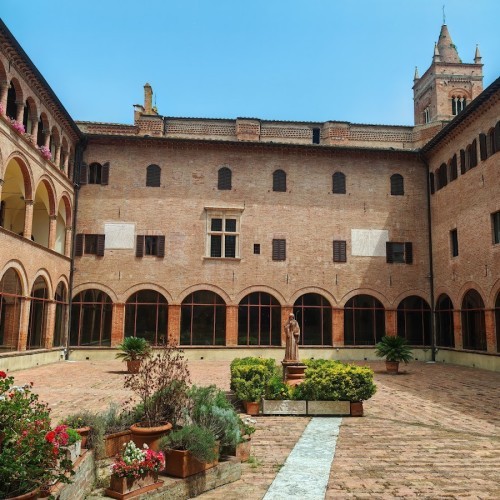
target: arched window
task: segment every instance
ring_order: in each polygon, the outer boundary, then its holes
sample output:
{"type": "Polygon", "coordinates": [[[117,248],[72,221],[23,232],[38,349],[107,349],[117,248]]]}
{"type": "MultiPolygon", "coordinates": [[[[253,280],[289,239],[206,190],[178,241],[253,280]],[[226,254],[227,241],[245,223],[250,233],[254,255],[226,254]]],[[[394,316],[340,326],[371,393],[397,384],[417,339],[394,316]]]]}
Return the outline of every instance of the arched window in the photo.
{"type": "Polygon", "coordinates": [[[286,173],[282,170],[277,170],[273,172],[273,191],[278,192],[286,192],[287,188],[286,185],[286,173]]]}
{"type": "Polygon", "coordinates": [[[158,292],[153,290],[142,290],[133,294],[127,301],[125,307],[125,337],[130,337],[132,336],[144,338],[153,345],[158,345],[165,344],[167,337],[168,311],[168,303],[164,296],[158,292]]]}
{"type": "Polygon", "coordinates": [[[43,277],[38,277],[35,281],[31,292],[30,303],[30,310],[28,331],[27,344],[27,349],[38,349],[44,347],[44,343],[46,331],[48,310],[48,290],[46,282],[43,277]]]}
{"type": "Polygon", "coordinates": [[[0,281],[0,346],[2,351],[13,350],[17,350],[20,324],[21,306],[24,299],[20,279],[18,274],[14,269],[10,268],[5,272],[0,281]]]}
{"type": "Polygon", "coordinates": [[[379,342],[385,334],[385,310],[380,301],[369,295],[357,295],[349,300],[344,307],[344,345],[374,345],[379,342]]]}
{"type": "Polygon", "coordinates": [[[238,345],[281,346],[281,307],[278,301],[270,294],[263,292],[253,292],[244,297],[239,304],[238,311],[238,345]]]}
{"type": "Polygon", "coordinates": [[[499,292],[496,299],[495,306],[495,318],[496,330],[496,334],[497,352],[500,352],[500,292],[499,292]]]}
{"type": "Polygon", "coordinates": [[[333,189],[332,187],[333,194],[346,194],[346,179],[345,175],[341,172],[335,172],[332,179],[333,183],[333,189]]]}
{"type": "Polygon", "coordinates": [[[457,115],[466,108],[466,99],[464,96],[460,95],[453,95],[452,98],[452,115],[457,115]]]}
{"type": "Polygon", "coordinates": [[[231,190],[232,186],[232,174],[231,170],[227,167],[223,167],[218,170],[218,190],[231,190]]]}
{"type": "Polygon", "coordinates": [[[451,300],[447,295],[443,294],[438,298],[435,311],[436,321],[436,345],[442,347],[455,347],[454,336],[454,327],[453,304],[451,300]]]}
{"type": "Polygon", "coordinates": [[[463,298],[461,315],[462,319],[462,329],[463,345],[464,349],[479,350],[486,350],[486,333],[485,326],[484,303],[477,290],[470,289],[463,298]]]}
{"type": "Polygon", "coordinates": [[[456,180],[458,176],[457,159],[457,155],[455,154],[452,158],[450,162],[450,174],[449,178],[450,182],[456,180]]]}
{"type": "Polygon", "coordinates": [[[472,168],[476,167],[478,162],[477,155],[477,141],[475,138],[471,143],[469,151],[470,158],[469,160],[470,168],[472,168]]]}
{"type": "Polygon", "coordinates": [[[400,195],[404,195],[404,179],[402,175],[398,174],[393,174],[390,179],[391,187],[391,195],[397,196],[400,195]]]}
{"type": "Polygon", "coordinates": [[[111,342],[112,314],[112,300],[106,293],[96,289],[88,289],[76,295],[72,302],[70,344],[76,346],[110,346],[111,342]]]}
{"type": "Polygon", "coordinates": [[[17,119],[17,95],[15,87],[12,81],[11,82],[8,89],[7,98],[6,114],[9,118],[13,119],[17,119]]]}
{"type": "Polygon", "coordinates": [[[431,318],[430,307],[426,301],[417,296],[409,296],[400,302],[397,312],[397,328],[398,336],[404,337],[410,345],[427,346],[431,345],[431,318]]]}
{"type": "Polygon", "coordinates": [[[54,329],[53,346],[57,347],[66,345],[65,338],[67,315],[68,308],[67,293],[66,287],[64,283],[60,282],[57,287],[54,299],[56,305],[54,329]]]}
{"type": "Polygon", "coordinates": [[[181,307],[181,322],[180,345],[225,345],[226,315],[226,309],[224,300],[217,294],[211,291],[205,290],[201,290],[192,293],[183,300],[181,307]]]}
{"type": "Polygon", "coordinates": [[[309,293],[303,295],[296,300],[293,307],[293,311],[301,329],[301,333],[299,345],[323,345],[332,346],[332,308],[329,302],[323,296],[313,293],[309,293]]]}
{"type": "Polygon", "coordinates": [[[446,186],[448,182],[447,175],[447,165],[444,163],[439,167],[438,172],[438,181],[439,189],[440,189],[446,186]]]}
{"type": "Polygon", "coordinates": [[[149,187],[160,187],[161,183],[161,168],[157,165],[152,164],[147,167],[146,178],[146,186],[149,187]]]}

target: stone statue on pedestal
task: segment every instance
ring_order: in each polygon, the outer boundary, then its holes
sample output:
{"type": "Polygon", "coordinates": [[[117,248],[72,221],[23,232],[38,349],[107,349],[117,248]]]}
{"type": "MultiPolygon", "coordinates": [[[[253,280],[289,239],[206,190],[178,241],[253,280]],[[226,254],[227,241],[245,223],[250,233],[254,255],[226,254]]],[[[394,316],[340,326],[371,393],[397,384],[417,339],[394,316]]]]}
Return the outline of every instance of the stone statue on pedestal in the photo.
{"type": "Polygon", "coordinates": [[[289,361],[297,362],[299,361],[298,344],[300,337],[300,328],[298,323],[295,319],[294,313],[290,313],[289,318],[284,327],[284,330],[286,338],[285,362],[291,362],[289,361]]]}

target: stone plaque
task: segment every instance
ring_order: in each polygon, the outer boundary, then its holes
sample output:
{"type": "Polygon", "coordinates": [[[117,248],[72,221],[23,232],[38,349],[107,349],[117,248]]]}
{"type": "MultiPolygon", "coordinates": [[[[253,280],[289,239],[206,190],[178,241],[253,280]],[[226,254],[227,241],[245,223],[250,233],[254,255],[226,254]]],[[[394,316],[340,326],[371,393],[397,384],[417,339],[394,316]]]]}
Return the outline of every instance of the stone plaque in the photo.
{"type": "Polygon", "coordinates": [[[306,406],[306,401],[282,400],[267,400],[263,399],[263,414],[272,415],[306,415],[307,411],[306,406]]]}
{"type": "Polygon", "coordinates": [[[104,223],[105,239],[105,249],[135,249],[135,223],[104,223]]]}
{"type": "Polygon", "coordinates": [[[340,415],[338,416],[346,415],[346,416],[350,415],[350,401],[308,401],[308,415],[340,415]]]}
{"type": "Polygon", "coordinates": [[[389,241],[388,230],[364,229],[351,229],[351,254],[354,256],[367,256],[374,257],[378,256],[382,257],[386,257],[386,242],[389,241]]]}

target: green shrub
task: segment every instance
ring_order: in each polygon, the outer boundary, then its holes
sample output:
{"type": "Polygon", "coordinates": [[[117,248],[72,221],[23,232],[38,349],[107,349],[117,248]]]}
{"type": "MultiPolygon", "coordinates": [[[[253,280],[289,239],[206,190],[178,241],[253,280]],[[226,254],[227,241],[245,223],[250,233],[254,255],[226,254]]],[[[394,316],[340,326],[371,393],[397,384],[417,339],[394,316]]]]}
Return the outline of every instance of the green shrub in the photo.
{"type": "Polygon", "coordinates": [[[276,369],[276,364],[273,358],[269,358],[246,357],[244,358],[236,358],[232,361],[230,366],[231,380],[231,390],[235,390],[233,384],[233,380],[237,378],[242,378],[249,381],[253,376],[254,372],[251,368],[256,368],[263,376],[266,380],[272,376],[276,369]]]}
{"type": "Polygon", "coordinates": [[[80,435],[74,428],[69,427],[65,430],[68,435],[68,445],[71,445],[81,440],[81,436],[80,435]]]}
{"type": "Polygon", "coordinates": [[[317,368],[308,368],[305,373],[305,380],[301,384],[297,386],[293,392],[293,398],[299,400],[303,399],[308,400],[333,401],[350,401],[354,402],[368,400],[376,391],[376,387],[373,381],[373,372],[370,368],[351,365],[334,362],[325,364],[319,363],[317,368]]]}
{"type": "Polygon", "coordinates": [[[265,389],[265,398],[272,400],[283,400],[291,398],[291,386],[283,382],[283,376],[277,372],[271,376],[271,377],[267,382],[265,389]]]}
{"type": "Polygon", "coordinates": [[[160,439],[159,445],[160,449],[164,450],[171,449],[190,451],[199,461],[208,463],[214,461],[217,457],[217,448],[216,439],[213,433],[208,429],[192,423],[172,432],[160,439]]]}

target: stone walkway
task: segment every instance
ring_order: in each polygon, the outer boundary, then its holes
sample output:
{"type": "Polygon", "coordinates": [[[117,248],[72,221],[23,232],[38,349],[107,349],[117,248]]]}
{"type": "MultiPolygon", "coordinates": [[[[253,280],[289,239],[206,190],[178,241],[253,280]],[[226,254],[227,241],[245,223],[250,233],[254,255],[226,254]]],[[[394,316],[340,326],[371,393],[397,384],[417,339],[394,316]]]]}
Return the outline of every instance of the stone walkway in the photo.
{"type": "MultiPolygon", "coordinates": [[[[325,498],[330,499],[357,498],[500,499],[500,374],[471,368],[440,364],[410,363],[399,376],[386,375],[382,362],[370,363],[375,372],[378,393],[365,404],[365,418],[343,418],[325,498]]],[[[50,403],[54,421],[79,408],[104,409],[111,400],[121,402],[130,396],[122,387],[124,375],[120,362],[113,360],[106,362],[65,362],[13,373],[18,383],[33,381],[41,399],[50,403]]],[[[250,463],[243,464],[242,480],[199,496],[203,500],[258,500],[262,499],[311,419],[300,417],[259,417],[253,440],[253,457],[250,463]]],[[[215,383],[224,390],[229,389],[229,362],[192,361],[190,365],[192,381],[200,385],[215,383]]]]}

